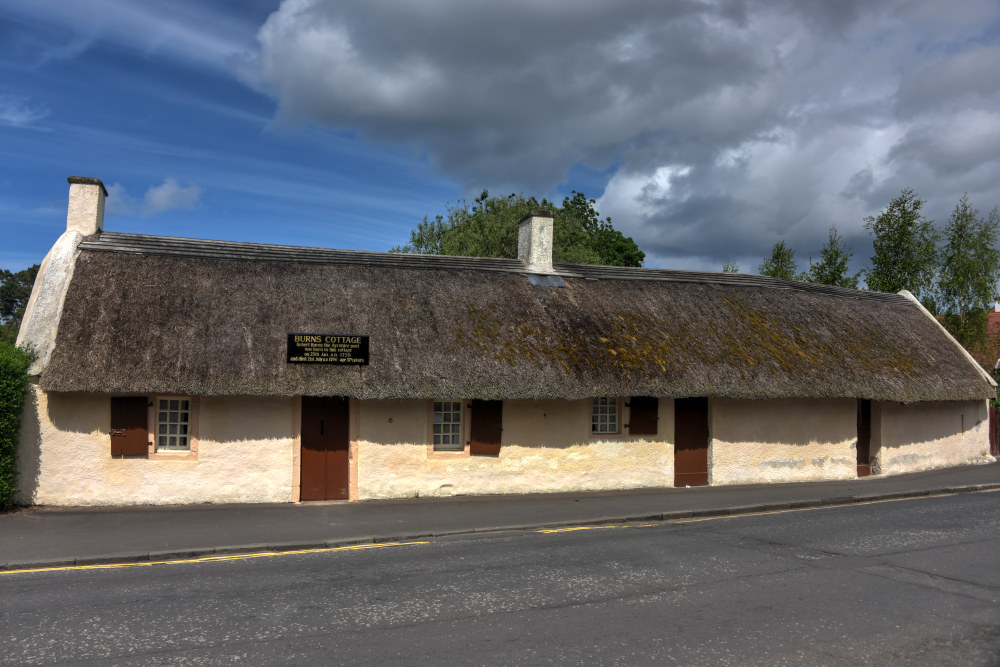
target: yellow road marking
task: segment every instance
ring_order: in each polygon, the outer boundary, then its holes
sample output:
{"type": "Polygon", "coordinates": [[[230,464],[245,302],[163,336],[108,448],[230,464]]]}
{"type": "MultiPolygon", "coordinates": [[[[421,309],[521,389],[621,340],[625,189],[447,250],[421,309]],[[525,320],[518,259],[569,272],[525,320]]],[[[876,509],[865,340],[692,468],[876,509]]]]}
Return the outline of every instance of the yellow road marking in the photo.
{"type": "Polygon", "coordinates": [[[622,527],[618,525],[599,525],[597,526],[578,526],[553,529],[544,529],[538,530],[535,532],[544,533],[558,533],[575,531],[588,530],[614,528],[622,527]]]}
{"type": "MultiPolygon", "coordinates": [[[[796,512],[856,507],[865,505],[928,499],[958,495],[958,493],[940,493],[929,495],[882,499],[807,507],[770,510],[762,512],[758,512],[679,519],[668,519],[663,523],[680,524],[700,522],[722,519],[727,519],[796,512]]],[[[975,491],[971,493],[979,493],[996,491],[1000,489],[991,489],[989,490],[975,491]]]]}
{"type": "Polygon", "coordinates": [[[1000,492],[1000,488],[971,491],[964,491],[897,498],[880,499],[839,504],[770,510],[766,511],[734,514],[726,514],[703,517],[668,519],[653,523],[583,526],[554,529],[538,530],[539,533],[553,533],[603,528],[640,527],[651,527],[662,526],[666,524],[681,524],[747,517],[760,516],[775,514],[852,507],[864,505],[918,500],[944,497],[966,493],[987,493],[1000,492]]]}
{"type": "Polygon", "coordinates": [[[362,544],[337,547],[305,549],[296,550],[232,554],[196,558],[124,563],[116,563],[66,566],[42,568],[11,570],[0,570],[0,575],[28,573],[33,572],[47,572],[110,569],[121,569],[125,568],[215,562],[307,554],[395,547],[428,544],[428,540],[411,542],[362,544]]]}
{"type": "MultiPolygon", "coordinates": [[[[0,575],[18,574],[34,572],[45,572],[131,568],[238,560],[318,553],[322,553],[429,544],[429,541],[414,541],[361,544],[336,547],[221,555],[196,558],[138,562],[64,566],[43,568],[8,570],[0,570],[0,575]]],[[[588,530],[635,527],[653,527],[668,524],[681,524],[774,514],[850,507],[874,504],[937,498],[967,493],[987,493],[1000,492],[1000,488],[973,491],[936,494],[855,502],[836,505],[827,505],[766,511],[760,512],[680,519],[667,519],[661,522],[634,524],[610,524],[587,526],[578,526],[550,529],[541,529],[534,532],[549,534],[588,530]]]]}

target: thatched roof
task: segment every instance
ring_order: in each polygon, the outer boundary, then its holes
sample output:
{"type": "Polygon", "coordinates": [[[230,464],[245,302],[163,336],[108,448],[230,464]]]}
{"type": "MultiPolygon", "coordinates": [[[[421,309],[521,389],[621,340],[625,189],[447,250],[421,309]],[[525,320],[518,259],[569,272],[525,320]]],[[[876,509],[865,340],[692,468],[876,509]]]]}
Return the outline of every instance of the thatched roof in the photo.
{"type": "Polygon", "coordinates": [[[54,353],[40,383],[49,391],[166,392],[199,395],[345,395],[362,398],[579,398],[599,395],[720,396],[745,398],[852,397],[900,401],[981,399],[994,395],[990,383],[928,316],[903,296],[824,287],[754,276],[555,264],[561,278],[531,278],[518,260],[399,255],[204,241],[105,233],[83,241],[59,326],[54,353]],[[370,365],[353,367],[286,363],[286,336],[294,331],[370,335],[370,365]]]}

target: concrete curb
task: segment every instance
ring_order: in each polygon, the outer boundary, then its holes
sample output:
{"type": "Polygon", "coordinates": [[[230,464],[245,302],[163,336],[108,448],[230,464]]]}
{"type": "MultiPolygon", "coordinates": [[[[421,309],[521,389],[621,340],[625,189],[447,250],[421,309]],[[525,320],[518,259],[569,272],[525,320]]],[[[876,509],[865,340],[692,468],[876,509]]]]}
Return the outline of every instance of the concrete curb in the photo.
{"type": "Polygon", "coordinates": [[[910,491],[837,497],[695,510],[687,510],[637,515],[616,516],[530,524],[517,524],[448,531],[388,534],[317,541],[262,543],[136,553],[118,553],[63,558],[41,561],[12,561],[0,564],[0,574],[16,571],[107,565],[144,565],[209,557],[258,553],[277,553],[302,550],[324,549],[393,542],[404,542],[434,538],[505,532],[554,529],[596,525],[637,523],[650,521],[665,522],[702,518],[715,518],[801,509],[843,506],[862,503],[981,492],[1000,489],[1000,482],[910,491]]]}

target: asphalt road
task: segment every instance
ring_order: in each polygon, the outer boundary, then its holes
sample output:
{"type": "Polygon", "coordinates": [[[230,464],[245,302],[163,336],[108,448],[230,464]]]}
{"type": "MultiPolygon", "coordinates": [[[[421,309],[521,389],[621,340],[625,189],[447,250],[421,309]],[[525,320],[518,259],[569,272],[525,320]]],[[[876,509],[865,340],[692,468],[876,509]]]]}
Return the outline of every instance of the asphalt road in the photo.
{"type": "Polygon", "coordinates": [[[517,532],[433,540],[415,544],[172,564],[0,574],[0,664],[563,664],[874,664],[994,665],[1000,663],[1000,493],[979,493],[709,520],[541,532],[517,532]]]}

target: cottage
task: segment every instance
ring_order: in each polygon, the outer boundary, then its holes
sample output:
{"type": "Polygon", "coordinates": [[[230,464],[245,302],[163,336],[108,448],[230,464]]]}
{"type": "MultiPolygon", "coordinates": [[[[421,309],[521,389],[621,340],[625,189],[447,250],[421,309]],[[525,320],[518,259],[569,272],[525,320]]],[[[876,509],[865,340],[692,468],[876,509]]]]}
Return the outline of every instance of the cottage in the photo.
{"type": "Polygon", "coordinates": [[[993,460],[987,446],[987,401],[995,392],[993,381],[911,295],[865,292],[754,276],[551,263],[552,217],[538,210],[522,220],[518,260],[390,254],[148,236],[103,231],[104,185],[97,179],[71,177],[67,230],[44,259],[18,339],[38,352],[20,443],[20,499],[39,504],[102,504],[300,501],[758,483],[850,478],[993,460]]]}

